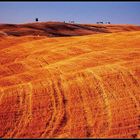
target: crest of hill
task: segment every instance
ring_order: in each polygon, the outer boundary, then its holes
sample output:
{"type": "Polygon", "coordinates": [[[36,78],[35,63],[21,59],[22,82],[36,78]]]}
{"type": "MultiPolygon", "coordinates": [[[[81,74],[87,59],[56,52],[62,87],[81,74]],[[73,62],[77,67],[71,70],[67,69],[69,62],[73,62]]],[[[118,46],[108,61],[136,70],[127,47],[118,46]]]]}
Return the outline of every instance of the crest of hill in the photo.
{"type": "Polygon", "coordinates": [[[0,34],[1,36],[5,35],[12,36],[31,36],[29,35],[38,36],[57,37],[76,36],[86,35],[102,33],[112,33],[116,32],[135,31],[140,31],[140,26],[132,25],[127,25],[107,24],[79,24],[73,23],[75,24],[60,22],[38,22],[34,23],[18,24],[0,24],[0,29],[2,33],[0,34]]]}

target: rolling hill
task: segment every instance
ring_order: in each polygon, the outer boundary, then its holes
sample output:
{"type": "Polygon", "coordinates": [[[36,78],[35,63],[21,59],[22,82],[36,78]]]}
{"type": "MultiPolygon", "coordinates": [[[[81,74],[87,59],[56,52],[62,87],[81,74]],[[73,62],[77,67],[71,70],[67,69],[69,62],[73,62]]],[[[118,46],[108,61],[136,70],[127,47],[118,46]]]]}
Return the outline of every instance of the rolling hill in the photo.
{"type": "MultiPolygon", "coordinates": [[[[39,23],[35,23],[17,24],[0,24],[0,31],[3,32],[4,35],[17,36],[24,36],[33,35],[38,36],[57,37],[74,36],[85,35],[103,33],[112,33],[116,32],[133,31],[140,31],[140,26],[132,25],[115,25],[109,24],[111,25],[105,24],[74,24],[59,22],[37,22],[39,23]]],[[[1,32],[0,35],[2,34],[1,32]]]]}
{"type": "Polygon", "coordinates": [[[0,137],[3,138],[140,138],[140,32],[137,27],[131,26],[127,26],[118,25],[114,26],[110,25],[95,25],[77,25],[79,26],[67,24],[68,26],[58,29],[57,35],[53,33],[53,28],[50,32],[41,30],[45,26],[54,26],[45,23],[38,26],[38,22],[34,24],[16,25],[1,25],[0,27],[2,32],[8,34],[8,36],[0,38],[0,137]],[[40,36],[33,36],[31,35],[35,29],[40,36]],[[74,35],[84,34],[84,36],[61,37],[64,36],[74,35]],[[99,26],[103,26],[104,32],[100,33],[102,29],[96,30],[99,26]],[[94,31],[86,29],[80,29],[86,27],[90,28],[94,27],[94,31]],[[95,32],[97,34],[85,35],[85,31],[88,34],[95,32]],[[48,36],[57,36],[59,33],[59,37],[48,38],[48,36]],[[68,31],[67,27],[76,29],[68,31]]]}

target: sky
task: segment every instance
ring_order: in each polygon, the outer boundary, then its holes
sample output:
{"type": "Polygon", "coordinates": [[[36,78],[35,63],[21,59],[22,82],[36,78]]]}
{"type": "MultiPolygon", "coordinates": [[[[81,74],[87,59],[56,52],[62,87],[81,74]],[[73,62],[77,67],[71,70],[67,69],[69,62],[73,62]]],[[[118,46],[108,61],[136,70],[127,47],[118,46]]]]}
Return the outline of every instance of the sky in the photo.
{"type": "Polygon", "coordinates": [[[69,22],[67,21],[73,20],[77,23],[95,23],[99,21],[107,22],[108,21],[112,23],[113,24],[133,24],[140,25],[140,2],[0,2],[0,23],[17,23],[15,24],[24,23],[35,22],[35,18],[39,18],[40,23],[41,22],[52,21],[64,21],[69,22]]]}

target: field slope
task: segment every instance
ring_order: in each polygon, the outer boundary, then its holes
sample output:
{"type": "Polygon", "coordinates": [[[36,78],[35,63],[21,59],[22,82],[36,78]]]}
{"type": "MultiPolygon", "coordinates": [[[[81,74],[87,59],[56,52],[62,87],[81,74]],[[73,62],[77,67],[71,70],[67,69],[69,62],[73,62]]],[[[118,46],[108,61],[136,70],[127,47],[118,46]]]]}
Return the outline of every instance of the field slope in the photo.
{"type": "Polygon", "coordinates": [[[54,38],[27,36],[16,37],[10,36],[1,38],[0,41],[0,138],[7,138],[68,138],[84,138],[88,137],[97,138],[140,138],[140,31],[134,31],[132,32],[125,32],[90,35],[75,37],[60,37],[54,38]]]}

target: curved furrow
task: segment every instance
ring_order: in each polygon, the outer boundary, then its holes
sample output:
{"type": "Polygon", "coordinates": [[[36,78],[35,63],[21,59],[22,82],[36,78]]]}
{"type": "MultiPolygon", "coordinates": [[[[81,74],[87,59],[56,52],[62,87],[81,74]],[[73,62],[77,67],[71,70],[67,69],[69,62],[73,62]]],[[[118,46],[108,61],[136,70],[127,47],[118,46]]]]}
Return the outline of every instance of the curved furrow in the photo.
{"type": "Polygon", "coordinates": [[[28,114],[28,119],[26,116],[26,125],[24,125],[24,128],[17,137],[21,138],[23,137],[27,138],[31,136],[32,137],[40,137],[40,136],[44,131],[46,126],[51,119],[53,112],[52,112],[54,108],[52,104],[51,95],[48,94],[50,94],[50,90],[49,81],[40,81],[34,82],[36,81],[32,82],[31,81],[32,89],[32,96],[30,96],[31,103],[28,107],[31,112],[29,116],[28,114]]]}
{"type": "Polygon", "coordinates": [[[57,90],[53,92],[58,95],[59,102],[58,106],[59,104],[59,109],[58,107],[59,112],[58,112],[56,120],[53,128],[52,129],[51,134],[50,132],[49,137],[56,137],[58,134],[60,130],[61,129],[66,125],[67,121],[66,112],[65,101],[64,92],[63,90],[61,77],[58,79],[57,80],[54,86],[56,86],[53,88],[57,90]]]}
{"type": "Polygon", "coordinates": [[[95,78],[98,82],[99,86],[99,90],[98,88],[100,94],[104,101],[104,106],[105,106],[104,110],[105,110],[107,114],[106,113],[107,117],[107,120],[104,121],[102,125],[102,126],[99,127],[96,131],[96,137],[107,137],[109,131],[110,131],[112,124],[112,112],[110,102],[110,98],[109,100],[108,95],[104,87],[104,83],[103,85],[104,82],[102,78],[103,77],[101,77],[95,73],[94,72],[93,70],[93,74],[95,78]]]}
{"type": "Polygon", "coordinates": [[[31,118],[31,116],[32,112],[31,114],[32,108],[31,110],[32,104],[31,106],[32,102],[32,85],[30,83],[26,86],[22,86],[20,87],[21,91],[19,92],[20,102],[20,109],[18,110],[22,110],[22,115],[19,122],[17,122],[16,126],[15,124],[15,129],[10,132],[5,136],[7,137],[18,137],[18,136],[24,129],[27,124],[27,122],[28,124],[31,118]]]}
{"type": "Polygon", "coordinates": [[[93,73],[92,73],[89,71],[84,71],[86,72],[77,73],[77,84],[80,90],[81,99],[83,107],[86,124],[86,133],[85,137],[95,137],[96,133],[96,126],[94,128],[94,125],[96,125],[97,118],[98,115],[100,115],[100,112],[103,107],[100,103],[100,102],[104,102],[102,97],[100,97],[100,96],[97,89],[98,89],[98,87],[95,79],[93,73]],[[96,101],[95,99],[96,97],[96,101]]]}
{"type": "MultiPolygon", "coordinates": [[[[51,131],[48,136],[49,137],[54,137],[56,134],[58,130],[59,132],[60,125],[61,125],[63,120],[65,117],[65,110],[64,97],[61,84],[61,81],[62,80],[58,79],[52,83],[52,87],[54,91],[53,92],[54,96],[57,97],[58,102],[57,105],[57,116],[54,117],[56,117],[54,122],[53,127],[51,131]]],[[[54,79],[53,76],[52,78],[54,79]]]]}
{"type": "Polygon", "coordinates": [[[48,136],[48,135],[52,129],[53,126],[57,115],[57,108],[58,104],[57,93],[55,96],[53,90],[54,90],[52,85],[52,81],[50,81],[50,83],[49,88],[50,86],[49,90],[50,88],[49,92],[51,100],[51,101],[53,108],[53,113],[50,119],[46,124],[46,126],[42,133],[41,132],[40,137],[42,137],[42,138],[46,136],[48,136]]]}
{"type": "Polygon", "coordinates": [[[20,118],[20,123],[18,125],[17,130],[14,131],[13,136],[10,137],[19,137],[20,133],[22,133],[27,125],[29,125],[27,124],[31,122],[30,121],[32,118],[32,85],[33,84],[29,83],[28,82],[27,87],[23,87],[21,88],[25,89],[25,95],[26,93],[25,98],[22,94],[21,96],[22,100],[21,98],[23,105],[22,103],[22,107],[24,106],[28,106],[23,109],[24,113],[21,119],[20,118]],[[26,101],[23,101],[24,100],[26,101]]]}
{"type": "MultiPolygon", "coordinates": [[[[88,82],[86,79],[86,75],[87,77],[86,73],[78,73],[78,77],[76,78],[77,80],[77,84],[80,90],[80,97],[83,107],[84,115],[86,130],[85,129],[86,133],[85,137],[90,137],[92,136],[93,118],[94,120],[93,116],[92,111],[90,104],[89,95],[90,97],[93,95],[90,96],[90,91],[89,93],[88,88],[89,88],[88,83],[87,85],[88,82]],[[87,81],[87,83],[86,83],[83,82],[86,81],[87,81]],[[84,87],[87,86],[87,88],[84,87]]],[[[93,98],[90,98],[91,99],[93,98]]]]}
{"type": "Polygon", "coordinates": [[[55,78],[52,74],[51,85],[51,94],[53,94],[53,96],[51,97],[53,97],[55,109],[51,120],[48,125],[49,126],[44,129],[46,129],[43,133],[42,135],[41,133],[41,137],[46,137],[44,136],[51,137],[52,137],[54,133],[56,133],[58,128],[62,121],[64,117],[65,113],[64,101],[64,97],[62,91],[61,83],[60,79],[55,79],[55,78]]]}

